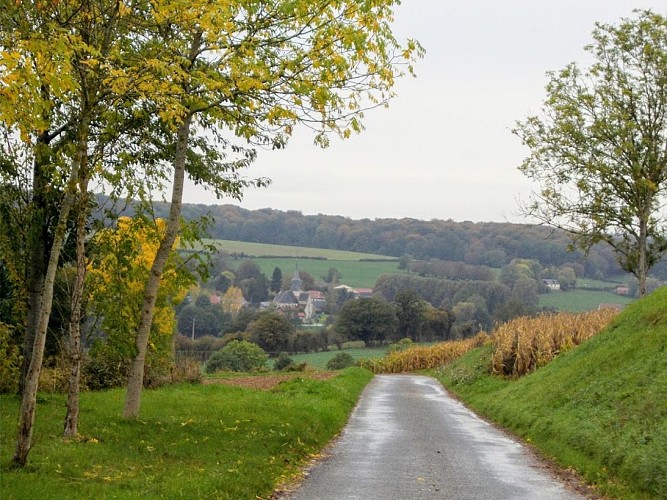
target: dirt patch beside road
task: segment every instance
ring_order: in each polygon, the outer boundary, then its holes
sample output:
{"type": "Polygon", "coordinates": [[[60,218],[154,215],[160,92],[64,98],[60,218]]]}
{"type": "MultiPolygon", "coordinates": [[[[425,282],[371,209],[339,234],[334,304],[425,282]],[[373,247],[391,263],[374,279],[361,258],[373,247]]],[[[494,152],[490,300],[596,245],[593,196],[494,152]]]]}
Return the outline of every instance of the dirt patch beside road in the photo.
{"type": "Polygon", "coordinates": [[[223,378],[205,378],[201,383],[205,385],[216,384],[221,384],[263,390],[269,390],[275,387],[280,383],[284,381],[296,378],[302,378],[320,380],[327,380],[336,376],[336,372],[312,372],[308,373],[298,372],[273,375],[246,376],[223,378]]]}

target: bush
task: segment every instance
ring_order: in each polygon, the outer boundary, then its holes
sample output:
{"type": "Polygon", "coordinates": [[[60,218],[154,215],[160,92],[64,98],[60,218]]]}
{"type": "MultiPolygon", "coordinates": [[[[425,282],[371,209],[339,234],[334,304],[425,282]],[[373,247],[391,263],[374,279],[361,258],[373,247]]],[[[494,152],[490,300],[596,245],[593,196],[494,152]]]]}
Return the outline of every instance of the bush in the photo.
{"type": "Polygon", "coordinates": [[[285,371],[290,369],[294,364],[293,359],[285,352],[281,352],[274,364],[274,370],[279,371],[285,371]]]}
{"type": "Polygon", "coordinates": [[[340,349],[359,349],[364,348],[366,347],[366,343],[362,340],[357,340],[359,341],[351,341],[343,342],[339,348],[340,349]]]}
{"type": "Polygon", "coordinates": [[[355,361],[353,357],[348,353],[344,352],[340,352],[328,361],[326,367],[329,370],[337,370],[346,368],[355,365],[355,361]]]}
{"type": "Polygon", "coordinates": [[[250,342],[244,341],[233,340],[223,348],[212,355],[206,363],[206,373],[212,373],[223,370],[239,372],[244,372],[258,370],[264,367],[268,358],[266,352],[259,346],[250,342]]]}
{"type": "Polygon", "coordinates": [[[10,326],[0,323],[0,393],[13,393],[17,391],[21,364],[21,356],[19,347],[11,342],[11,333],[10,326]]]}
{"type": "Polygon", "coordinates": [[[172,367],[170,378],[171,383],[185,382],[198,383],[202,380],[202,375],[200,363],[191,359],[184,358],[180,359],[177,359],[172,367]]]}
{"type": "Polygon", "coordinates": [[[119,356],[111,349],[105,348],[106,344],[98,339],[93,345],[88,355],[84,360],[82,368],[82,382],[89,390],[99,390],[120,387],[126,385],[129,371],[129,359],[119,356]]]}
{"type": "Polygon", "coordinates": [[[403,351],[415,345],[411,338],[403,338],[396,342],[391,344],[388,349],[388,353],[394,352],[398,352],[403,351]]]}

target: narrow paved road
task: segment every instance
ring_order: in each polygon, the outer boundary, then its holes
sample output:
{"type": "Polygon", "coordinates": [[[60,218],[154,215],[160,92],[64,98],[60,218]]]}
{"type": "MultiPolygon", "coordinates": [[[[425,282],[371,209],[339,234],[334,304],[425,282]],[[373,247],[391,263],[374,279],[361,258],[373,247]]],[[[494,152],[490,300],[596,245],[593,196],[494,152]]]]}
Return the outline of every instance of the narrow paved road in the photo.
{"type": "Polygon", "coordinates": [[[458,402],[449,397],[438,382],[428,377],[405,375],[377,375],[366,389],[344,432],[332,449],[329,457],[314,467],[301,487],[288,497],[292,500],[318,500],[361,499],[365,500],[460,499],[480,500],[493,499],[556,499],[560,500],[582,498],[566,489],[546,473],[522,446],[477,417],[458,402]]]}

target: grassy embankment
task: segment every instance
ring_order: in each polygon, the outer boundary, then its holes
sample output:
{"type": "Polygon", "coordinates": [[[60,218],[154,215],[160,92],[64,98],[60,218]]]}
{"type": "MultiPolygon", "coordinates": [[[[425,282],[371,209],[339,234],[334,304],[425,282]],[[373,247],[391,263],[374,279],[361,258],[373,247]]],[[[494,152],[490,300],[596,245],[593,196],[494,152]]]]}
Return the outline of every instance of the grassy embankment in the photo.
{"type": "Polygon", "coordinates": [[[15,396],[2,395],[0,401],[0,495],[3,500],[35,498],[193,498],[252,499],[269,497],[277,484],[296,473],[310,455],[321,449],[344,425],[361,391],[371,377],[369,371],[353,368],[330,380],[322,381],[299,378],[280,384],[275,390],[263,391],[216,385],[178,385],[145,392],[140,420],[126,422],[120,417],[124,394],[121,390],[83,393],[81,403],[81,440],[66,442],[60,437],[64,415],[64,395],[40,394],[35,435],[35,444],[26,470],[12,470],[8,468],[14,441],[19,401],[15,396]]]}
{"type": "Polygon", "coordinates": [[[602,333],[563,354],[529,375],[513,380],[489,375],[494,346],[490,344],[474,350],[432,373],[450,390],[477,412],[504,426],[535,445],[547,456],[552,457],[564,467],[574,468],[603,493],[616,498],[667,498],[667,287],[663,287],[644,299],[633,303],[602,333]]]}

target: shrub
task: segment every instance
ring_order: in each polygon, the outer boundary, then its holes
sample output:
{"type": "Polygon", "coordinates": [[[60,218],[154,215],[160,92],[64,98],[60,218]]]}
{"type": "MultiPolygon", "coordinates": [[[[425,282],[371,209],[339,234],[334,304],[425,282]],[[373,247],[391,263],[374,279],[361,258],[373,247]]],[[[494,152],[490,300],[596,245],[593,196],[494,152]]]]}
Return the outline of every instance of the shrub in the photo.
{"type": "Polygon", "coordinates": [[[201,381],[202,377],[201,367],[200,363],[195,360],[184,358],[176,360],[172,367],[170,378],[170,382],[173,383],[183,382],[198,383],[201,381]]]}
{"type": "Polygon", "coordinates": [[[339,352],[332,358],[327,362],[326,368],[329,370],[337,370],[346,368],[355,365],[355,361],[353,357],[349,353],[343,352],[339,352]]]}
{"type": "Polygon", "coordinates": [[[10,327],[4,324],[0,323],[0,393],[12,393],[17,391],[20,372],[21,358],[19,347],[11,342],[11,332],[10,327]]]}
{"type": "Polygon", "coordinates": [[[366,347],[366,343],[362,340],[357,340],[359,341],[353,341],[343,342],[339,348],[340,349],[357,349],[364,348],[366,347]]]}
{"type": "Polygon", "coordinates": [[[403,338],[396,342],[391,344],[388,349],[388,352],[394,352],[403,351],[409,348],[414,346],[414,342],[409,338],[403,338]]]}
{"type": "Polygon", "coordinates": [[[268,358],[266,352],[259,346],[250,342],[234,340],[220,350],[212,354],[206,364],[206,373],[212,373],[223,370],[239,372],[258,370],[264,367],[268,358]]]}
{"type": "Polygon", "coordinates": [[[82,379],[84,385],[91,390],[99,390],[120,387],[126,384],[129,371],[129,359],[118,356],[114,350],[105,348],[105,343],[99,340],[93,344],[88,356],[84,361],[82,368],[82,379]]]}
{"type": "Polygon", "coordinates": [[[60,355],[46,359],[39,375],[38,384],[38,391],[54,393],[63,393],[67,392],[69,375],[69,361],[62,352],[60,355]]]}
{"type": "Polygon", "coordinates": [[[274,370],[279,371],[285,371],[290,369],[294,364],[293,359],[285,352],[281,352],[274,364],[274,370]]]}

